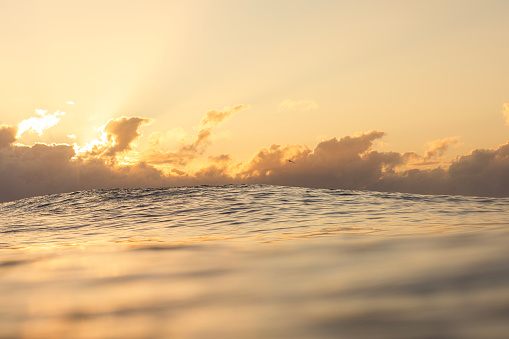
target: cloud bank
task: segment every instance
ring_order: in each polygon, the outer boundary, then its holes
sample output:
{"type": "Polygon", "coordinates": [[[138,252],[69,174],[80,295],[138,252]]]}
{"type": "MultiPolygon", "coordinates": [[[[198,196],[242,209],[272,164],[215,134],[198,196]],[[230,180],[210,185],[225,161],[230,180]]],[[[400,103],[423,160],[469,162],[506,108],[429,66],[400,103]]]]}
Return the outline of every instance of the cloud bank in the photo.
{"type": "Polygon", "coordinates": [[[185,185],[256,184],[284,185],[305,187],[402,192],[426,194],[453,194],[504,197],[509,196],[509,142],[494,149],[477,149],[466,155],[460,156],[447,166],[440,166],[429,169],[415,169],[411,165],[441,157],[448,148],[458,142],[457,137],[443,139],[432,142],[423,157],[415,153],[381,152],[374,150],[374,143],[385,136],[385,132],[374,130],[354,135],[328,139],[321,142],[314,148],[301,145],[275,145],[259,149],[250,160],[243,162],[236,161],[228,154],[211,155],[204,165],[197,169],[191,170],[186,166],[204,153],[212,141],[213,128],[235,114],[249,107],[244,105],[239,105],[232,108],[208,111],[200,122],[197,134],[192,138],[186,137],[181,130],[172,131],[180,142],[175,149],[168,149],[166,133],[156,133],[150,136],[147,148],[139,151],[136,145],[144,125],[152,121],[142,117],[121,117],[108,121],[101,130],[102,135],[85,147],[80,147],[64,144],[37,144],[30,146],[15,144],[19,131],[19,126],[0,126],[0,201],[8,201],[31,196],[98,188],[119,188],[181,186],[185,185]]]}
{"type": "Polygon", "coordinates": [[[13,126],[7,126],[3,125],[5,126],[0,126],[0,148],[3,148],[8,146],[14,142],[16,141],[16,137],[18,132],[18,128],[13,126]]]}

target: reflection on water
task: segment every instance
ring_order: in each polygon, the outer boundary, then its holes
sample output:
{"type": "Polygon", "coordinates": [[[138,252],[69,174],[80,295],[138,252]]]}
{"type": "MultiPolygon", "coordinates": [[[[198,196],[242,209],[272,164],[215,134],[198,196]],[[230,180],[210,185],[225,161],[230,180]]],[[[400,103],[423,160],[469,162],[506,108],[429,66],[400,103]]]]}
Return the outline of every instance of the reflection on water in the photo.
{"type": "Polygon", "coordinates": [[[508,200],[455,197],[435,197],[373,193],[280,188],[261,186],[219,187],[159,190],[122,190],[89,192],[30,199],[2,205],[0,212],[6,221],[1,227],[3,247],[0,251],[0,338],[320,338],[506,338],[509,331],[509,231],[505,228],[508,200]]]}
{"type": "Polygon", "coordinates": [[[488,234],[474,233],[441,237],[436,236],[387,238],[383,237],[330,237],[263,244],[228,241],[193,242],[177,245],[160,242],[136,242],[120,245],[95,245],[17,250],[4,250],[1,267],[0,337],[47,338],[72,338],[261,337],[328,337],[389,338],[428,337],[471,338],[504,338],[509,328],[509,259],[506,247],[509,232],[493,231],[488,234]]]}

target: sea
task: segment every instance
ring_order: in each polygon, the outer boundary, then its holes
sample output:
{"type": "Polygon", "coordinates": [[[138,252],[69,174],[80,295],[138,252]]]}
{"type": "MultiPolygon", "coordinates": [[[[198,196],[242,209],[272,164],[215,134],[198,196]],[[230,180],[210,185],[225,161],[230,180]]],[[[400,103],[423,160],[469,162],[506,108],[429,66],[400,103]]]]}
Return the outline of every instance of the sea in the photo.
{"type": "Polygon", "coordinates": [[[0,338],[392,338],[509,338],[509,198],[499,198],[393,193],[255,185],[227,185],[147,189],[102,189],[34,197],[0,204],[0,338]]]}

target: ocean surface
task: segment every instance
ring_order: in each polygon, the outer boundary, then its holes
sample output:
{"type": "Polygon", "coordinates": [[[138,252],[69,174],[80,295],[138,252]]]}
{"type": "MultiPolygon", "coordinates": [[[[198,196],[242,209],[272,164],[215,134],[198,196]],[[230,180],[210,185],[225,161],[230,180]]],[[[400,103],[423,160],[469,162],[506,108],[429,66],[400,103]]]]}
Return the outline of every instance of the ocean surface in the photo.
{"type": "Polygon", "coordinates": [[[509,338],[509,199],[454,196],[440,196],[252,185],[230,185],[151,189],[94,190],[29,198],[0,204],[0,338],[509,338]]]}

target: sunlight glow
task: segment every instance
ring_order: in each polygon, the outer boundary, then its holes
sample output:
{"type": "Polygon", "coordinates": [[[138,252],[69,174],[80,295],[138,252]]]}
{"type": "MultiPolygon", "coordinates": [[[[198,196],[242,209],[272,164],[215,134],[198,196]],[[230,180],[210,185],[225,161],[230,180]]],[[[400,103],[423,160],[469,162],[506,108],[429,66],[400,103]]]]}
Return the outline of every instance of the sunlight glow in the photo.
{"type": "Polygon", "coordinates": [[[77,155],[86,153],[91,152],[95,149],[97,149],[108,144],[107,135],[106,131],[105,133],[104,131],[105,125],[98,128],[99,127],[94,127],[95,130],[101,133],[101,135],[88,143],[87,143],[82,146],[79,145],[75,143],[73,147],[77,155]]]}
{"type": "Polygon", "coordinates": [[[35,131],[41,136],[44,130],[56,125],[60,120],[60,116],[65,115],[65,112],[61,112],[57,110],[54,114],[47,114],[47,111],[42,109],[36,109],[36,113],[42,117],[33,117],[24,120],[18,124],[18,132],[17,137],[20,137],[24,132],[29,131],[35,131]]]}

